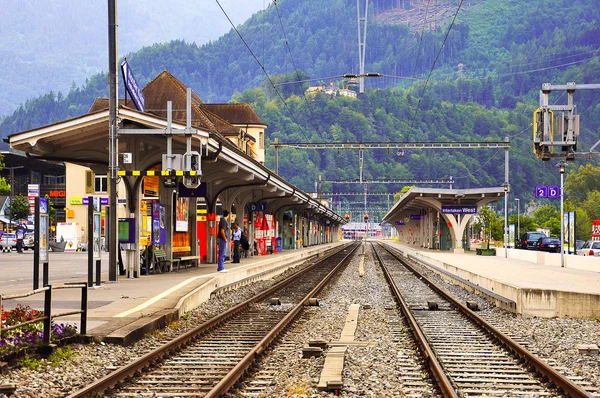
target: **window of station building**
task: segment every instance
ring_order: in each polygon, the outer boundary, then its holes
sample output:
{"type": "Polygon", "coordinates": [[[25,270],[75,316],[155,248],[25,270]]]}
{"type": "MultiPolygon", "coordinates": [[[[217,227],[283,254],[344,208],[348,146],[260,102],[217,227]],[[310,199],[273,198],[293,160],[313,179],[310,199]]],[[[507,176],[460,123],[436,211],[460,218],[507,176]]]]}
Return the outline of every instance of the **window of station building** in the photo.
{"type": "Polygon", "coordinates": [[[259,149],[264,149],[264,132],[262,131],[260,132],[259,133],[259,149]]]}
{"type": "Polygon", "coordinates": [[[42,174],[39,172],[35,171],[31,171],[30,179],[30,183],[33,184],[40,184],[42,179],[42,174]]]}
{"type": "Polygon", "coordinates": [[[108,190],[108,179],[106,175],[95,175],[94,178],[94,191],[97,192],[107,192],[108,190]]]}
{"type": "Polygon", "coordinates": [[[44,175],[43,179],[43,183],[46,185],[54,185],[65,184],[66,179],[64,175],[60,176],[46,175],[44,175]]]}

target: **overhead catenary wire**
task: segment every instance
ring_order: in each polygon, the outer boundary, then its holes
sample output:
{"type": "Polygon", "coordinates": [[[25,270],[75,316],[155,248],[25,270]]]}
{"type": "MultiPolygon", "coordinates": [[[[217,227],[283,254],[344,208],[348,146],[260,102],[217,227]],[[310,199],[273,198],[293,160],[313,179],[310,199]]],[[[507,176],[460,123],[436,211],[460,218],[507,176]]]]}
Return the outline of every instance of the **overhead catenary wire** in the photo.
{"type": "Polygon", "coordinates": [[[464,0],[460,0],[456,11],[444,38],[439,50],[433,63],[431,67],[423,87],[420,97],[417,104],[417,108],[415,109],[415,113],[410,127],[413,128],[422,100],[430,78],[435,68],[437,62],[446,42],[450,32],[451,31],[464,0]]]}
{"type": "MultiPolygon", "coordinates": [[[[592,56],[587,62],[586,64],[573,80],[574,81],[576,81],[585,71],[589,65],[592,60],[593,59],[597,56],[600,50],[600,47],[598,47],[592,56]]],[[[556,99],[555,104],[561,99],[565,92],[563,91],[560,96],[556,99]]]]}
{"type": "Polygon", "coordinates": [[[418,48],[417,49],[417,53],[415,57],[415,65],[413,71],[413,77],[416,76],[417,70],[417,65],[419,60],[423,37],[425,27],[427,24],[427,17],[430,0],[428,0],[425,11],[425,20],[421,31],[418,48]]]}
{"type": "MultiPolygon", "coordinates": [[[[298,68],[295,61],[293,54],[290,48],[289,43],[284,27],[279,8],[276,1],[274,1],[275,8],[277,13],[281,29],[284,39],[287,51],[288,51],[294,69],[294,73],[298,78],[298,68]]],[[[310,101],[306,97],[304,91],[302,94],[305,101],[308,107],[311,117],[308,119],[314,131],[319,131],[313,123],[314,115],[310,101]]]]}
{"type": "Polygon", "coordinates": [[[229,22],[232,27],[244,44],[263,72],[279,98],[282,102],[289,114],[293,121],[299,126],[302,131],[304,131],[301,124],[299,123],[280,92],[279,91],[270,76],[267,72],[264,66],[252,50],[237,28],[232,21],[229,16],[220,3],[219,0],[215,0],[229,22]]]}

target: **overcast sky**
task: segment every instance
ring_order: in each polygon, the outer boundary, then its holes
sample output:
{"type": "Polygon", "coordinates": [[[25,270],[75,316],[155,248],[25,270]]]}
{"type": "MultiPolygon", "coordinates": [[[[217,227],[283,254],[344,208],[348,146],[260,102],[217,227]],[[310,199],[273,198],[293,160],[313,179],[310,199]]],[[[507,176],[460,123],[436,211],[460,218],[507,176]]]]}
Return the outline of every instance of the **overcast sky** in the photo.
{"type": "MultiPolygon", "coordinates": [[[[0,108],[0,115],[11,113],[19,103],[50,91],[67,93],[73,81],[80,87],[88,76],[107,70],[108,60],[108,0],[0,0],[1,11],[0,36],[0,68],[10,72],[0,76],[0,108]]],[[[220,37],[232,28],[216,0],[117,0],[118,42],[120,57],[149,45],[180,39],[200,45],[220,37]]],[[[255,13],[268,7],[272,0],[218,0],[235,26],[242,24],[255,13]]]]}

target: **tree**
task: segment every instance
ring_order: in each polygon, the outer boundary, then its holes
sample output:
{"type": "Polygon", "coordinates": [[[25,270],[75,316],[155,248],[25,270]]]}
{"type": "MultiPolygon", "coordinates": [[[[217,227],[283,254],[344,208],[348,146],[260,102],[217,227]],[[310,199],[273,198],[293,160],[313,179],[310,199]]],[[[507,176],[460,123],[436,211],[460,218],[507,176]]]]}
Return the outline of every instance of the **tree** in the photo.
{"type": "Polygon", "coordinates": [[[501,221],[493,210],[489,206],[485,206],[480,209],[478,216],[482,227],[484,230],[484,240],[498,240],[502,239],[503,232],[503,226],[501,221]]]}
{"type": "Polygon", "coordinates": [[[22,195],[11,197],[7,210],[10,215],[10,220],[16,220],[18,221],[26,219],[30,214],[30,208],[29,203],[27,197],[22,195]]]}
{"type": "MultiPolygon", "coordinates": [[[[10,190],[10,186],[4,177],[0,177],[0,195],[7,194],[10,190]]],[[[0,155],[0,171],[5,166],[3,161],[3,157],[1,153],[0,155]]]]}
{"type": "MultiPolygon", "coordinates": [[[[596,191],[600,191],[600,167],[595,167],[589,164],[581,165],[576,172],[573,169],[569,172],[565,181],[564,189],[566,194],[575,206],[580,206],[588,197],[589,193],[596,191]]],[[[600,204],[597,205],[600,209],[600,204]]]]}

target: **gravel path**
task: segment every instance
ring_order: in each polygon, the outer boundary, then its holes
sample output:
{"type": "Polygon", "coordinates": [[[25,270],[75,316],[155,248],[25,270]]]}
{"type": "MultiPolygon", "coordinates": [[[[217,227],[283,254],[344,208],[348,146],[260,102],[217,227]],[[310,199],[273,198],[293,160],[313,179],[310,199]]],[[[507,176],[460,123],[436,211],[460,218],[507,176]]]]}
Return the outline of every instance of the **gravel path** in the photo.
{"type": "MultiPolygon", "coordinates": [[[[324,358],[301,359],[301,347],[313,339],[338,340],[346,316],[348,305],[355,302],[361,304],[356,340],[377,342],[373,347],[353,347],[349,349],[343,375],[344,389],[340,396],[355,397],[404,396],[407,382],[401,379],[399,368],[411,356],[408,345],[404,349],[404,335],[410,335],[401,319],[390,310],[393,302],[381,275],[368,254],[365,266],[366,276],[358,277],[356,258],[338,278],[337,284],[322,291],[319,307],[309,307],[302,318],[294,324],[282,338],[284,355],[280,355],[275,348],[265,356],[263,361],[272,361],[278,368],[268,394],[262,396],[277,397],[285,396],[308,397],[331,396],[315,390],[324,358]]],[[[14,368],[5,375],[0,375],[0,384],[13,383],[19,387],[13,397],[62,397],[101,377],[130,360],[146,353],[163,341],[196,325],[213,315],[236,304],[273,282],[260,282],[222,295],[190,312],[187,318],[151,335],[130,347],[96,344],[72,346],[73,356],[54,365],[46,362],[37,370],[14,368]]],[[[600,324],[599,320],[556,318],[524,318],[494,307],[478,296],[469,293],[457,286],[445,283],[446,289],[463,300],[474,300],[479,303],[482,316],[546,361],[579,382],[584,381],[598,389],[600,385],[599,357],[579,354],[577,344],[600,344],[600,324]]],[[[421,396],[435,396],[425,387],[421,396]]]]}

